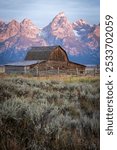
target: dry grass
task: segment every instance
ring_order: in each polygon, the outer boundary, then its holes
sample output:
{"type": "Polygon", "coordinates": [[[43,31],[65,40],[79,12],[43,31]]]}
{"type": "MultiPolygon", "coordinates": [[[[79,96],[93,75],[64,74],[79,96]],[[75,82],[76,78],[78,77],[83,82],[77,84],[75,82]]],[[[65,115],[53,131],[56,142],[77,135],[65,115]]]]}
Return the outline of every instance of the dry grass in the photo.
{"type": "Polygon", "coordinates": [[[99,93],[100,89],[99,86],[99,77],[93,77],[95,78],[87,77],[56,76],[48,77],[39,77],[37,78],[20,76],[16,77],[7,76],[0,79],[0,149],[3,150],[9,149],[7,150],[99,150],[100,132],[99,134],[100,129],[99,116],[100,111],[99,104],[99,93]]]}
{"type": "Polygon", "coordinates": [[[32,80],[45,81],[62,81],[67,83],[68,81],[68,83],[71,82],[92,82],[99,81],[100,77],[99,75],[95,76],[87,75],[89,76],[80,75],[82,76],[70,75],[51,75],[36,77],[31,76],[33,75],[24,75],[10,74],[12,75],[4,74],[0,74],[0,79],[12,78],[16,78],[27,79],[27,78],[32,80]]]}

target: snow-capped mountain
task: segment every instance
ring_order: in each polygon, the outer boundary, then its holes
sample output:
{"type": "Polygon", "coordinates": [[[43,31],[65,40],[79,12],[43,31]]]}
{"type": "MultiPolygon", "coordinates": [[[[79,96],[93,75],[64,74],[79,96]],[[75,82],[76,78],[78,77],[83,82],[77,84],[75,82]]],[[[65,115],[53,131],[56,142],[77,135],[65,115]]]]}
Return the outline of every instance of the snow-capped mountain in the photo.
{"type": "Polygon", "coordinates": [[[19,31],[20,29],[20,25],[17,21],[13,20],[12,21],[7,24],[6,24],[3,22],[0,23],[0,42],[3,42],[11,37],[15,36],[19,31]]]}
{"type": "Polygon", "coordinates": [[[9,62],[23,60],[27,52],[30,48],[32,46],[37,46],[56,45],[60,45],[65,49],[68,54],[70,59],[74,59],[76,62],[86,64],[98,64],[99,62],[100,40],[100,25],[90,25],[83,20],[82,19],[75,21],[77,22],[72,23],[69,21],[63,12],[60,12],[45,28],[41,29],[34,25],[30,19],[25,19],[20,23],[15,20],[13,20],[8,23],[3,22],[5,21],[0,21],[0,64],[8,63],[9,62]]]}
{"type": "Polygon", "coordinates": [[[71,55],[77,55],[79,53],[80,49],[82,46],[81,42],[79,40],[76,36],[74,32],[72,24],[71,24],[63,12],[61,13],[60,13],[54,18],[50,24],[45,27],[42,31],[42,35],[46,41],[47,41],[48,45],[61,45],[67,52],[68,53],[71,55]]]}
{"type": "Polygon", "coordinates": [[[50,44],[54,44],[52,43],[55,42],[57,39],[63,39],[61,40],[65,39],[63,38],[74,37],[74,35],[72,25],[68,20],[64,13],[62,12],[63,13],[59,13],[52,21],[52,22],[43,29],[43,34],[44,36],[50,44]],[[53,41],[54,39],[55,41],[53,41]]]}
{"type": "Polygon", "coordinates": [[[37,38],[40,31],[40,29],[34,25],[30,19],[24,19],[20,24],[20,31],[21,35],[31,39],[33,39],[37,38]]]}
{"type": "Polygon", "coordinates": [[[79,20],[78,20],[72,24],[72,26],[74,30],[77,34],[76,33],[76,37],[78,33],[79,37],[81,37],[91,32],[91,25],[90,25],[83,20],[81,19],[79,20]]]}

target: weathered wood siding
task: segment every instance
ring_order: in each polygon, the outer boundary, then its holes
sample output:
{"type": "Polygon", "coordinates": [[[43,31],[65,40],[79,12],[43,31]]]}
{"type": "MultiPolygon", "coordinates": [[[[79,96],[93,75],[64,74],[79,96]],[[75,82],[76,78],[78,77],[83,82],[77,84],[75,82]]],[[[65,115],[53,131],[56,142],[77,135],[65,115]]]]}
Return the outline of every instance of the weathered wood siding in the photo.
{"type": "Polygon", "coordinates": [[[67,64],[69,63],[65,61],[61,62],[63,61],[47,61],[46,65],[48,68],[52,68],[52,66],[55,70],[56,69],[59,67],[61,69],[67,69],[67,64]]]}
{"type": "Polygon", "coordinates": [[[5,66],[5,73],[27,73],[30,69],[34,68],[35,65],[31,65],[29,66],[5,66]]]}
{"type": "Polygon", "coordinates": [[[74,69],[78,68],[78,70],[84,71],[85,70],[85,66],[78,64],[70,62],[68,64],[68,68],[74,69]]]}
{"type": "Polygon", "coordinates": [[[24,67],[20,66],[16,67],[18,66],[5,66],[5,73],[23,73],[24,71],[24,67]]]}
{"type": "Polygon", "coordinates": [[[66,51],[64,51],[59,47],[56,48],[56,49],[52,51],[50,55],[48,60],[56,61],[63,62],[67,62],[68,60],[67,56],[65,52],[66,51]]]}
{"type": "Polygon", "coordinates": [[[49,70],[54,69],[58,69],[58,68],[62,70],[72,69],[76,70],[76,68],[79,72],[83,73],[85,70],[85,66],[84,66],[77,64],[76,64],[69,62],[54,61],[50,61],[49,59],[49,61],[41,63],[40,63],[37,65],[35,66],[39,69],[38,70],[42,71],[43,70],[47,70],[51,69],[49,70]]]}

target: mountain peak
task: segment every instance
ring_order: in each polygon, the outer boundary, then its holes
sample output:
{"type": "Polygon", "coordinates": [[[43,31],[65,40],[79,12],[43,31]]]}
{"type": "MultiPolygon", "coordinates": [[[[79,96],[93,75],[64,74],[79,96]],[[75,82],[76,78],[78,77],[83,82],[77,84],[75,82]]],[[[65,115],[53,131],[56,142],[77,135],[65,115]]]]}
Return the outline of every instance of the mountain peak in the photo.
{"type": "Polygon", "coordinates": [[[9,22],[10,23],[14,23],[19,22],[14,19],[9,22]]]}
{"type": "Polygon", "coordinates": [[[80,26],[87,25],[86,21],[82,19],[81,19],[77,20],[77,21],[73,23],[73,26],[80,26]]]}
{"type": "Polygon", "coordinates": [[[62,39],[66,37],[69,37],[74,36],[72,25],[67,18],[64,13],[65,12],[60,12],[59,14],[55,16],[55,17],[49,25],[45,27],[43,31],[44,31],[44,35],[46,35],[46,32],[49,32],[50,34],[48,38],[50,38],[52,34],[52,37],[56,37],[58,39],[62,39]]]}
{"type": "Polygon", "coordinates": [[[86,21],[82,19],[79,19],[78,23],[79,22],[81,24],[86,24],[86,21]]]}
{"type": "Polygon", "coordinates": [[[83,36],[91,32],[92,29],[90,24],[88,24],[85,20],[81,19],[80,19],[76,21],[72,24],[73,29],[76,30],[79,35],[83,35],[83,36]]]}
{"type": "Polygon", "coordinates": [[[6,24],[4,23],[0,25],[0,32],[1,30],[0,37],[0,42],[7,40],[5,39],[9,39],[9,38],[14,36],[18,34],[20,28],[20,24],[15,20],[10,21],[8,24],[6,24]]]}
{"type": "Polygon", "coordinates": [[[31,23],[32,25],[32,21],[30,19],[26,18],[21,22],[22,24],[31,23]]]}
{"type": "Polygon", "coordinates": [[[39,32],[39,30],[33,23],[30,19],[25,18],[20,24],[21,29],[20,27],[20,29],[21,35],[29,38],[36,38],[39,32]]]}
{"type": "Polygon", "coordinates": [[[14,19],[8,23],[8,26],[18,26],[19,28],[19,22],[14,19]]]}
{"type": "Polygon", "coordinates": [[[55,16],[53,20],[53,22],[55,22],[60,20],[67,21],[67,17],[66,17],[64,12],[61,12],[55,16]]]}
{"type": "Polygon", "coordinates": [[[64,17],[65,17],[65,13],[64,12],[60,12],[60,14],[59,12],[57,16],[64,17]]]}

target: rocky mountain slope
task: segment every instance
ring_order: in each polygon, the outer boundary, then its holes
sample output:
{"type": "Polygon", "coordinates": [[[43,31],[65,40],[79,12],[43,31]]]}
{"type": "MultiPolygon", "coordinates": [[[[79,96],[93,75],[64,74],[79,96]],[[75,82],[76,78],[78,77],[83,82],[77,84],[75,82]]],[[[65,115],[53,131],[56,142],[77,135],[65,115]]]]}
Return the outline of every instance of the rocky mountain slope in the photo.
{"type": "Polygon", "coordinates": [[[30,19],[25,19],[20,23],[15,20],[13,20],[8,23],[3,22],[5,21],[0,21],[0,64],[4,64],[9,62],[23,60],[27,52],[30,48],[32,46],[37,46],[56,45],[60,45],[65,49],[69,56],[69,59],[71,59],[79,63],[88,64],[99,64],[100,41],[100,25],[90,25],[83,20],[81,19],[73,23],[69,22],[69,21],[63,12],[60,12],[45,28],[41,29],[35,26],[30,19]]]}

